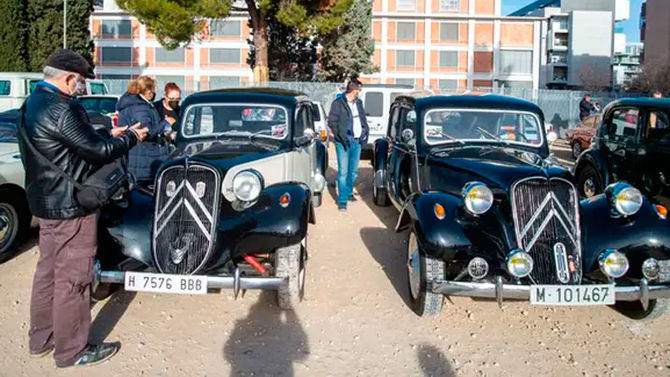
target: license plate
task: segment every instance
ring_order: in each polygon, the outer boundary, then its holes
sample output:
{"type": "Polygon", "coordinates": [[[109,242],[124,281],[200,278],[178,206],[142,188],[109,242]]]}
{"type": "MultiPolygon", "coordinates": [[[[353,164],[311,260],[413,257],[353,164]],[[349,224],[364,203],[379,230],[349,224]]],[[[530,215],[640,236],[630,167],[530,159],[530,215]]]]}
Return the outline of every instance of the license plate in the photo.
{"type": "Polygon", "coordinates": [[[124,284],[125,290],[130,291],[136,291],[177,294],[207,294],[207,276],[178,275],[132,272],[126,272],[124,284]]]}
{"type": "Polygon", "coordinates": [[[580,286],[552,285],[530,285],[530,303],[536,305],[564,305],[568,306],[583,305],[613,305],[615,302],[615,290],[614,285],[584,285],[580,286]]]}

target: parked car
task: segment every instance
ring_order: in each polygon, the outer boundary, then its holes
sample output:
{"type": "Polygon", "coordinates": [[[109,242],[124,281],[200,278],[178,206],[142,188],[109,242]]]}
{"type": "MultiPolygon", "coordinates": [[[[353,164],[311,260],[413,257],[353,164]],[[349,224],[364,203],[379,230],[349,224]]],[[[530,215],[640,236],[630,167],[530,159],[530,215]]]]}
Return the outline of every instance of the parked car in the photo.
{"type": "Polygon", "coordinates": [[[573,156],[576,160],[584,150],[588,149],[591,144],[592,140],[596,133],[602,118],[601,114],[595,114],[588,116],[576,125],[574,129],[569,131],[568,134],[573,156]]]}
{"type": "Polygon", "coordinates": [[[374,84],[366,84],[363,87],[360,97],[363,102],[369,127],[369,132],[368,143],[362,147],[362,155],[371,154],[375,140],[379,138],[384,138],[387,132],[388,122],[388,110],[397,96],[413,91],[413,86],[393,84],[388,85],[374,84]]]}
{"type": "Polygon", "coordinates": [[[86,95],[78,97],[78,99],[87,111],[91,123],[96,129],[103,128],[110,130],[118,124],[118,113],[116,110],[116,106],[119,97],[114,95],[86,95]]]}
{"type": "Polygon", "coordinates": [[[444,295],[497,299],[499,304],[508,299],[525,300],[537,305],[613,305],[632,318],[650,318],[667,312],[670,293],[670,222],[666,217],[667,209],[653,205],[635,188],[625,183],[616,183],[608,187],[607,192],[581,203],[569,171],[556,165],[550,155],[547,140],[557,136],[544,134],[542,111],[532,102],[496,95],[460,95],[456,96],[401,96],[392,104],[390,127],[386,138],[377,140],[375,146],[373,196],[378,205],[394,204],[400,214],[395,231],[409,230],[407,245],[407,271],[412,307],[420,315],[437,314],[441,309],[444,295]]]}
{"type": "Polygon", "coordinates": [[[666,162],[670,156],[670,99],[630,98],[613,101],[603,110],[602,121],[590,148],[581,155],[576,164],[575,173],[576,182],[582,196],[589,197],[602,193],[610,183],[618,181],[627,181],[639,188],[648,196],[661,195],[667,199],[670,195],[670,165],[666,162]]]}
{"type": "Polygon", "coordinates": [[[136,188],[130,192],[128,202],[104,211],[103,223],[108,224],[109,237],[114,241],[103,243],[117,250],[103,250],[101,254],[116,252],[129,259],[110,269],[101,262],[96,269],[96,283],[123,283],[126,290],[192,294],[206,293],[212,289],[233,288],[236,296],[241,289],[276,289],[280,308],[292,308],[303,298],[307,253],[306,235],[309,223],[315,222],[314,208],[320,204],[326,182],[324,176],[328,153],[314,131],[312,104],[303,93],[276,89],[248,88],[219,90],[191,95],[183,103],[176,149],[171,158],[160,168],[154,185],[136,188]]]}
{"type": "Polygon", "coordinates": [[[30,226],[32,216],[30,212],[24,187],[24,171],[20,156],[17,138],[16,120],[17,110],[0,113],[0,261],[6,260],[23,240],[30,226]]]}
{"type": "MultiPolygon", "coordinates": [[[[0,111],[20,108],[26,98],[34,89],[37,83],[45,76],[41,73],[27,73],[5,72],[0,72],[0,111]]],[[[108,93],[106,85],[100,80],[86,80],[87,88],[87,94],[97,95],[99,94],[104,95],[108,93]]]]}

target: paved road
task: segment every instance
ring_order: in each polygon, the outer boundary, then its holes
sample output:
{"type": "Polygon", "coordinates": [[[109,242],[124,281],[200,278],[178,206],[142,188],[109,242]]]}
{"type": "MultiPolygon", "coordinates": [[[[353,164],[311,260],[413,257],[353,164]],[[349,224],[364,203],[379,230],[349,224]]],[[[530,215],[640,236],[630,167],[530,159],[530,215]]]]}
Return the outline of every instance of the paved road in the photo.
{"type": "Polygon", "coordinates": [[[122,341],[123,347],[119,355],[105,364],[84,370],[56,370],[51,359],[29,359],[26,350],[30,285],[37,257],[34,239],[24,247],[23,253],[0,266],[0,376],[239,376],[645,376],[670,376],[670,317],[650,322],[632,322],[607,307],[581,308],[531,307],[523,302],[506,303],[502,311],[492,302],[458,298],[447,303],[441,315],[430,319],[417,318],[405,303],[408,294],[404,266],[406,234],[396,234],[390,229],[398,217],[394,209],[375,207],[371,202],[371,168],[365,163],[361,171],[360,200],[352,204],[347,214],[338,212],[330,195],[317,211],[318,224],[310,229],[308,240],[311,256],[308,264],[307,297],[296,312],[282,312],[277,309],[271,294],[250,292],[235,302],[230,292],[200,297],[124,293],[94,306],[92,340],[122,341]]]}

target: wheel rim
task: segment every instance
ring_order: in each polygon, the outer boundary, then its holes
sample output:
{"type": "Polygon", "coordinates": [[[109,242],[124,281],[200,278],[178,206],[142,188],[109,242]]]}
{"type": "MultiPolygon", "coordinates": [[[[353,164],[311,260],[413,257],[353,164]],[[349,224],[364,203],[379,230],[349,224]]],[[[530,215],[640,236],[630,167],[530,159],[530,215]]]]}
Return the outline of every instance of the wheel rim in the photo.
{"type": "Polygon", "coordinates": [[[376,185],[376,184],[373,183],[373,196],[376,200],[378,196],[378,189],[376,185]]]}
{"type": "Polygon", "coordinates": [[[7,247],[12,241],[15,237],[18,230],[17,223],[18,218],[16,212],[13,207],[5,203],[0,203],[0,251],[4,251],[7,247]]]}
{"type": "Polygon", "coordinates": [[[413,299],[416,299],[418,297],[420,289],[420,257],[417,240],[415,235],[412,231],[409,236],[408,247],[407,264],[410,289],[410,293],[413,299]]]}
{"type": "Polygon", "coordinates": [[[588,177],[584,182],[583,187],[584,193],[586,197],[592,197],[596,195],[596,186],[595,181],[593,177],[588,177]]]}
{"type": "Polygon", "coordinates": [[[581,153],[581,148],[579,144],[578,143],[574,143],[573,146],[573,153],[574,157],[578,157],[581,153]]]}

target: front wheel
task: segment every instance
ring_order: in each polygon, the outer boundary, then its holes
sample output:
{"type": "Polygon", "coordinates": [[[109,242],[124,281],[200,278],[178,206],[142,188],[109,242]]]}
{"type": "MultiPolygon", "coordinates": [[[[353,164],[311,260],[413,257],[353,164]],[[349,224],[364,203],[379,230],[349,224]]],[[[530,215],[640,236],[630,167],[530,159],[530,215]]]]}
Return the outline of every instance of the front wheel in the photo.
{"type": "Polygon", "coordinates": [[[651,320],[662,317],[670,311],[670,299],[662,298],[663,299],[650,300],[647,309],[643,309],[642,304],[637,301],[633,301],[629,302],[621,301],[615,303],[614,308],[622,314],[632,319],[641,320],[651,320]]]}
{"type": "Polygon", "coordinates": [[[275,276],[280,277],[288,278],[287,284],[279,288],[277,292],[278,305],[281,309],[290,310],[294,310],[304,297],[305,283],[306,244],[300,243],[277,249],[275,256],[275,276]]]}
{"type": "Polygon", "coordinates": [[[433,281],[438,281],[444,279],[445,269],[445,262],[423,255],[418,244],[415,232],[412,230],[409,235],[408,245],[407,260],[408,280],[411,305],[416,314],[420,316],[433,316],[439,314],[443,305],[444,295],[433,293],[430,288],[433,281]]]}
{"type": "Polygon", "coordinates": [[[373,185],[373,197],[374,203],[378,206],[386,206],[390,205],[387,192],[386,188],[378,187],[374,182],[373,185]]]}
{"type": "Polygon", "coordinates": [[[3,190],[0,190],[0,262],[10,258],[15,250],[17,245],[23,241],[30,226],[31,216],[25,199],[14,193],[3,190]]]}
{"type": "Polygon", "coordinates": [[[577,182],[580,193],[583,197],[589,198],[599,194],[604,191],[603,185],[599,174],[593,166],[587,165],[581,169],[577,175],[577,182]]]}
{"type": "Polygon", "coordinates": [[[578,159],[581,154],[583,150],[583,149],[581,145],[578,141],[573,141],[572,146],[572,153],[574,158],[577,159],[578,159]]]}

